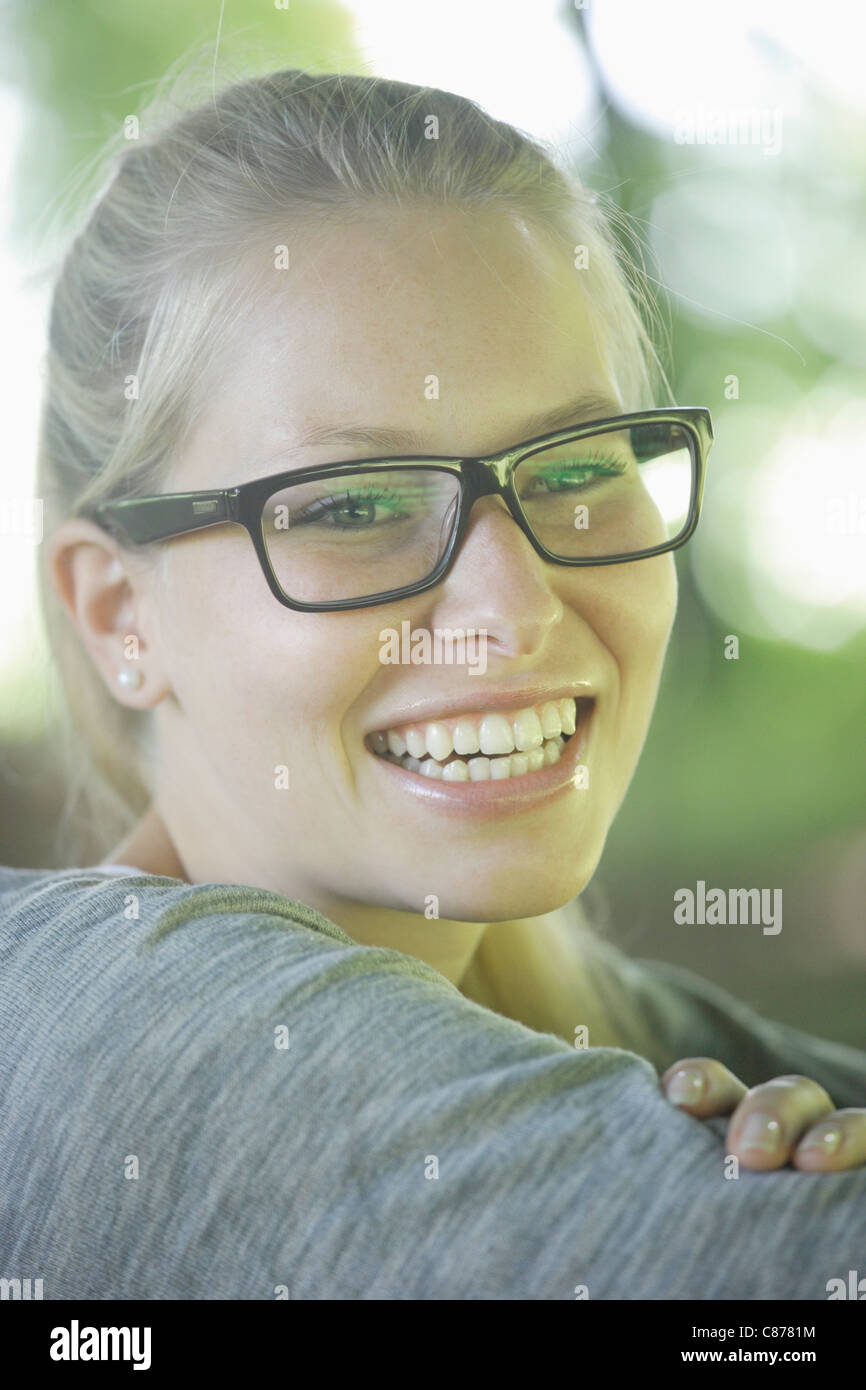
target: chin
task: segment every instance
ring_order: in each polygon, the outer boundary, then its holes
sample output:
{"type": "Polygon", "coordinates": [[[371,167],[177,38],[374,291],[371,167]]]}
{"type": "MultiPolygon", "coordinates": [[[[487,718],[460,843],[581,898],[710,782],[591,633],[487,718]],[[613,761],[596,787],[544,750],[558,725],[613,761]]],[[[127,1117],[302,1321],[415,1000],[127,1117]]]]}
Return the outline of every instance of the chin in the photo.
{"type": "MultiPolygon", "coordinates": [[[[542,916],[558,910],[580,895],[589,882],[595,867],[595,863],[580,872],[572,872],[567,875],[552,874],[541,865],[525,864],[494,874],[495,881],[477,881],[465,886],[449,885],[447,890],[438,894],[438,917],[445,920],[468,922],[502,922],[542,916]]],[[[406,911],[423,911],[435,890],[433,883],[435,876],[431,875],[425,894],[418,897],[414,902],[401,904],[406,911]]]]}

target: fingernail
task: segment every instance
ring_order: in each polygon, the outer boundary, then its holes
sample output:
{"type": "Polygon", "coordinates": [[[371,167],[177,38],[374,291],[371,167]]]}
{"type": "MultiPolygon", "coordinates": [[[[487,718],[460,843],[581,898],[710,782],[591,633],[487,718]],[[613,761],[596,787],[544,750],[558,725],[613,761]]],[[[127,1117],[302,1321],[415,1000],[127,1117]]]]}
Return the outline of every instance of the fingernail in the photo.
{"type": "Polygon", "coordinates": [[[740,1139],[741,1146],[770,1152],[778,1150],[782,1135],[782,1129],[779,1121],[766,1114],[754,1113],[747,1117],[742,1129],[740,1139]]]}
{"type": "Polygon", "coordinates": [[[800,1142],[798,1146],[799,1150],[811,1148],[826,1153],[833,1153],[839,1148],[843,1137],[841,1130],[837,1127],[832,1126],[822,1129],[815,1129],[808,1132],[800,1142]]]}
{"type": "Polygon", "coordinates": [[[668,1099],[675,1104],[693,1104],[700,1100],[705,1090],[706,1082],[704,1074],[698,1068],[688,1067],[677,1070],[666,1084],[666,1094],[668,1099]]]}

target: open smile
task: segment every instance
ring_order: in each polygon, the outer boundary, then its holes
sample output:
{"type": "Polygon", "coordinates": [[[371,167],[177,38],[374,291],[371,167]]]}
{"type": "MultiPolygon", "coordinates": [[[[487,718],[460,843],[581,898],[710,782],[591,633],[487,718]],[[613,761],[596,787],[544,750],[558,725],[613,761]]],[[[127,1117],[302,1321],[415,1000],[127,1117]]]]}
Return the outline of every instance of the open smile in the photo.
{"type": "Polygon", "coordinates": [[[526,779],[534,784],[536,779],[551,780],[545,775],[563,760],[571,774],[572,752],[578,754],[595,699],[567,697],[513,710],[481,711],[409,724],[396,724],[367,736],[367,748],[379,759],[413,778],[447,784],[457,792],[459,784],[496,782],[502,792],[510,791],[508,784],[526,779]]]}

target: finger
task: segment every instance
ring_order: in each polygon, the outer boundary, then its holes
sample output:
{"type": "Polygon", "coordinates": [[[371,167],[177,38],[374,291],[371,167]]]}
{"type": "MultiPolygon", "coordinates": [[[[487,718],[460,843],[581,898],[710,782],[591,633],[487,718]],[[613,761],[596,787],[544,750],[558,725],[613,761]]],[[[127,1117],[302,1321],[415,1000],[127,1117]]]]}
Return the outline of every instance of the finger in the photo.
{"type": "Polygon", "coordinates": [[[679,1108],[699,1118],[730,1114],[747,1092],[747,1087],[730,1070],[717,1060],[709,1057],[689,1057],[676,1062],[661,1075],[660,1082],[667,1099],[679,1108]]]}
{"type": "Polygon", "coordinates": [[[794,1167],[805,1171],[824,1172],[840,1171],[866,1165],[866,1108],[848,1108],[834,1111],[818,1124],[810,1127],[797,1143],[791,1160],[794,1167]]]}
{"type": "Polygon", "coordinates": [[[728,1151],[738,1157],[747,1167],[762,1170],[778,1168],[788,1162],[797,1144],[806,1131],[834,1111],[834,1104],[826,1091],[816,1082],[805,1076],[791,1075],[779,1077],[750,1089],[735,1111],[727,1132],[728,1151]]]}

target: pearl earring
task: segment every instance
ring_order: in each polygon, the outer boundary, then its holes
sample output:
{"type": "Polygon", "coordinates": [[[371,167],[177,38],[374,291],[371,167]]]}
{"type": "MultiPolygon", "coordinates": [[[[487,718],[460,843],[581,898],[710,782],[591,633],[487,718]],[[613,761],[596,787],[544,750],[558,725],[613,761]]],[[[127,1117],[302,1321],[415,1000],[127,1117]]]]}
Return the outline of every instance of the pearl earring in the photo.
{"type": "Polygon", "coordinates": [[[136,689],[142,684],[143,678],[141,671],[135,668],[123,668],[117,674],[117,683],[125,689],[132,690],[136,689]]]}

